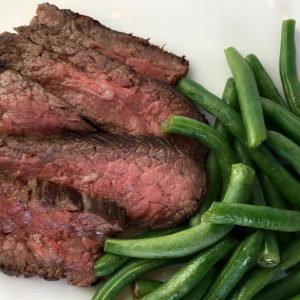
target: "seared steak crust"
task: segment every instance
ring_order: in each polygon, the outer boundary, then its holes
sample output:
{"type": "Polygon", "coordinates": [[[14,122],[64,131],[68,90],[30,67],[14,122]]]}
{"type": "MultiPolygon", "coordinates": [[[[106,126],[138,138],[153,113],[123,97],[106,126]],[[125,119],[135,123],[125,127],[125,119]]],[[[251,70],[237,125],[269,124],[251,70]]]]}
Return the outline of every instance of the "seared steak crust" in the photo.
{"type": "Polygon", "coordinates": [[[26,185],[5,176],[0,176],[0,268],[8,274],[30,276],[37,275],[46,279],[55,280],[66,278],[69,284],[80,286],[85,286],[94,283],[96,279],[93,269],[94,262],[99,255],[106,236],[121,230],[124,222],[124,213],[111,202],[107,202],[98,208],[97,213],[91,213],[84,205],[88,200],[83,201],[83,196],[71,188],[66,188],[50,183],[42,183],[34,181],[26,185]]]}
{"type": "Polygon", "coordinates": [[[133,221],[145,226],[150,226],[154,228],[166,227],[180,223],[198,208],[200,198],[205,188],[205,177],[203,165],[180,150],[159,138],[149,137],[132,137],[116,135],[79,135],[71,134],[64,137],[50,137],[46,139],[3,137],[0,149],[0,166],[6,174],[16,176],[25,182],[35,178],[52,182],[72,187],[96,199],[112,199],[118,206],[123,208],[128,218],[133,221]]]}
{"type": "Polygon", "coordinates": [[[75,13],[70,10],[63,9],[59,10],[56,6],[46,3],[38,6],[37,13],[30,25],[43,24],[50,28],[54,28],[56,31],[60,31],[61,36],[67,39],[71,38],[79,44],[87,48],[92,48],[102,54],[112,58],[132,68],[137,72],[145,76],[161,80],[173,84],[175,83],[188,72],[188,61],[183,57],[179,57],[167,52],[160,48],[150,44],[148,40],[136,37],[131,34],[127,34],[111,30],[92,18],[75,13]]]}
{"type": "MultiPolygon", "coordinates": [[[[45,88],[66,102],[83,116],[106,131],[121,133],[125,132],[136,135],[153,135],[162,136],[161,123],[174,114],[188,117],[203,121],[204,117],[184,97],[180,95],[171,87],[161,82],[142,78],[137,74],[119,63],[90,49],[85,51],[71,41],[64,41],[59,37],[54,39],[50,29],[41,25],[42,29],[32,32],[26,29],[20,29],[20,35],[7,34],[0,36],[0,59],[2,68],[12,69],[39,82],[45,88]]],[[[196,154],[198,158],[202,158],[206,152],[205,148],[192,140],[181,136],[180,138],[170,137],[170,140],[176,139],[176,143],[180,144],[185,149],[196,154]]]]}
{"type": "Polygon", "coordinates": [[[8,70],[0,74],[0,132],[4,134],[13,135],[47,135],[65,132],[91,132],[95,129],[84,121],[79,114],[72,110],[69,105],[48,92],[37,83],[11,70],[8,70]]]}

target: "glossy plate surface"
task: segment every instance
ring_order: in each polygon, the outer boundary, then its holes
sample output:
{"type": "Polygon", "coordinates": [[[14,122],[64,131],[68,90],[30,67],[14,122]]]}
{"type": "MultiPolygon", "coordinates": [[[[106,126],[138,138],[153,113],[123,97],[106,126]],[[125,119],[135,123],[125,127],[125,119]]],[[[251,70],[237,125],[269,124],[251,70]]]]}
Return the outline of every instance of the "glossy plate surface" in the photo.
{"type": "MultiPolygon", "coordinates": [[[[220,96],[226,80],[230,75],[224,56],[223,49],[233,45],[244,55],[255,53],[261,60],[279,87],[278,57],[281,26],[281,20],[285,18],[295,18],[300,25],[300,2],[296,0],[202,0],[126,0],[80,0],[53,0],[50,2],[62,8],[68,8],[99,20],[105,25],[116,30],[133,33],[144,38],[150,38],[153,43],[163,46],[168,50],[180,55],[186,55],[190,62],[190,76],[200,82],[207,88],[220,96]]],[[[35,278],[27,279],[10,277],[0,273],[0,299],[11,300],[72,300],[86,300],[91,298],[95,288],[78,288],[67,286],[63,281],[57,282],[49,282],[35,278]]],[[[1,0],[0,21],[0,31],[12,31],[14,26],[27,24],[35,13],[36,5],[42,1],[32,0],[21,1],[17,0],[1,0]]],[[[118,299],[124,300],[131,299],[128,291],[124,291],[118,299]]],[[[296,38],[300,41],[299,26],[296,38]]],[[[300,42],[298,42],[300,53],[300,42]]]]}

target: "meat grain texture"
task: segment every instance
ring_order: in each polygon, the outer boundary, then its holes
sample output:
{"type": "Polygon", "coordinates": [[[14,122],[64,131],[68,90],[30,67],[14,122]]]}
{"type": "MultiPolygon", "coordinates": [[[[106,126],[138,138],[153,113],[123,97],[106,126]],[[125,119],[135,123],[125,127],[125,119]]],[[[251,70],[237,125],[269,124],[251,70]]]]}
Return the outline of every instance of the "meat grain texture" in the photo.
{"type": "Polygon", "coordinates": [[[115,31],[103,25],[99,22],[87,16],[84,16],[66,9],[58,9],[56,6],[46,3],[38,6],[37,13],[33,19],[31,25],[41,24],[54,29],[63,33],[65,39],[70,38],[89,49],[93,48],[98,52],[134,69],[136,72],[148,77],[164,81],[171,84],[175,83],[188,72],[188,61],[183,57],[179,57],[171,53],[169,53],[158,47],[149,43],[149,40],[144,39],[133,36],[133,35],[115,31]]]}
{"type": "Polygon", "coordinates": [[[93,198],[102,199],[111,199],[120,207],[124,209],[127,217],[140,225],[155,228],[167,227],[178,224],[195,212],[199,205],[199,201],[205,189],[205,173],[202,165],[189,155],[161,139],[152,137],[142,137],[138,138],[116,135],[100,135],[92,134],[83,136],[77,135],[70,135],[63,137],[50,137],[46,139],[28,138],[17,138],[9,137],[1,139],[0,150],[0,168],[8,175],[15,176],[25,182],[35,178],[48,181],[75,188],[93,198]]]}
{"type": "Polygon", "coordinates": [[[124,213],[111,202],[102,202],[96,210],[90,211],[90,201],[74,190],[49,183],[43,183],[32,181],[27,186],[12,178],[0,176],[0,269],[9,274],[29,276],[37,275],[46,279],[55,280],[66,278],[69,284],[80,286],[86,286],[94,283],[96,279],[93,269],[94,261],[98,257],[106,237],[121,230],[124,222],[124,213]]]}

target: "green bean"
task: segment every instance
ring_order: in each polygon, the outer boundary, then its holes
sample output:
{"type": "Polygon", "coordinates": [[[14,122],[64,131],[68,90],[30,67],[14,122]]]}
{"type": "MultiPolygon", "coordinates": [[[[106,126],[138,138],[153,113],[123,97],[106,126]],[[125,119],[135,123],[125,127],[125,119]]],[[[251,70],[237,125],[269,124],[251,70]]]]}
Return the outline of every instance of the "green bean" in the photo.
{"type": "Polygon", "coordinates": [[[282,22],[281,44],[280,53],[280,74],[283,87],[285,95],[287,99],[290,109],[295,115],[300,116],[300,84],[298,79],[296,61],[296,57],[295,32],[295,20],[289,19],[282,22]]]}
{"type": "Polygon", "coordinates": [[[287,206],[283,198],[279,192],[277,190],[275,186],[269,178],[268,176],[263,173],[261,173],[261,179],[264,195],[265,198],[268,205],[273,207],[283,209],[287,209],[287,206]]]}
{"type": "MultiPolygon", "coordinates": [[[[268,205],[272,207],[283,209],[288,209],[288,208],[283,198],[274,185],[270,179],[263,173],[261,173],[260,176],[263,189],[264,197],[268,205]]],[[[280,243],[284,243],[288,242],[291,238],[291,233],[281,232],[276,232],[277,238],[280,243]]]]}
{"type": "MultiPolygon", "coordinates": [[[[244,129],[240,115],[221,100],[206,90],[200,85],[190,79],[184,78],[179,81],[177,88],[183,94],[190,99],[195,105],[200,106],[216,116],[228,129],[234,137],[240,141],[245,146],[247,146],[244,129]]],[[[285,169],[265,146],[261,145],[255,149],[251,149],[246,147],[251,157],[264,173],[268,175],[271,179],[278,187],[279,190],[287,200],[296,206],[300,207],[300,182],[289,173],[285,169]]],[[[278,104],[274,103],[272,104],[276,105],[278,104]]]]}
{"type": "Polygon", "coordinates": [[[263,300],[267,299],[278,300],[283,300],[294,295],[298,293],[300,293],[300,271],[295,272],[289,275],[268,285],[257,294],[254,298],[254,300],[263,300]]]}
{"type": "Polygon", "coordinates": [[[271,282],[281,273],[300,262],[300,239],[290,244],[288,248],[282,253],[282,260],[280,264],[273,268],[264,268],[258,267],[253,270],[250,274],[246,274],[243,281],[237,287],[230,298],[232,300],[248,300],[252,299],[258,292],[271,282]]]}
{"type": "Polygon", "coordinates": [[[258,264],[262,267],[266,268],[270,268],[274,267],[280,263],[280,257],[279,248],[276,236],[274,232],[266,231],[264,231],[264,245],[261,252],[259,257],[258,264]]]}
{"type": "Polygon", "coordinates": [[[205,124],[190,118],[179,116],[173,116],[166,120],[163,124],[163,131],[167,133],[171,133],[184,135],[195,139],[204,144],[209,148],[215,152],[216,156],[220,169],[223,182],[225,187],[227,187],[228,182],[230,175],[231,165],[235,163],[236,159],[234,154],[230,146],[222,136],[213,128],[205,124]]]}
{"type": "MultiPolygon", "coordinates": [[[[117,270],[123,265],[130,260],[130,258],[125,256],[121,256],[113,254],[108,253],[104,253],[96,262],[94,267],[95,273],[97,277],[102,277],[111,274],[117,270]]],[[[138,239],[162,236],[174,233],[179,231],[183,229],[185,227],[181,226],[178,226],[178,227],[166,229],[151,231],[143,233],[136,237],[134,237],[138,239]]]]}
{"type": "Polygon", "coordinates": [[[173,300],[179,299],[192,290],[196,285],[211,269],[218,261],[222,258],[236,245],[236,241],[229,238],[225,238],[216,244],[202,251],[198,255],[185,265],[177,272],[166,282],[162,284],[159,288],[142,298],[144,300],[166,300],[164,299],[173,300]]]}
{"type": "Polygon", "coordinates": [[[237,203],[222,203],[214,202],[208,211],[204,213],[201,220],[203,223],[224,224],[238,225],[242,226],[251,227],[269,230],[292,232],[300,231],[300,212],[296,211],[279,209],[275,208],[253,205],[237,203]]]}
{"type": "Polygon", "coordinates": [[[291,166],[296,170],[299,175],[300,173],[300,146],[299,146],[291,140],[279,133],[274,131],[268,131],[268,139],[267,143],[268,145],[277,155],[283,159],[291,166]]]}
{"type": "Polygon", "coordinates": [[[219,167],[218,163],[215,157],[215,154],[211,151],[208,155],[205,166],[206,167],[207,187],[207,191],[202,201],[201,206],[199,210],[189,221],[189,226],[191,227],[195,226],[200,223],[202,214],[209,208],[212,202],[217,201],[220,193],[221,185],[221,181],[219,167]]]}
{"type": "MultiPolygon", "coordinates": [[[[127,240],[115,239],[110,238],[106,240],[105,247],[105,251],[121,255],[136,257],[146,257],[150,258],[161,257],[176,257],[183,256],[194,253],[209,246],[218,241],[231,231],[232,226],[220,226],[212,224],[203,224],[201,223],[193,227],[167,236],[140,240],[128,239],[127,240]]],[[[252,169],[240,164],[232,165],[231,175],[228,188],[222,200],[225,202],[233,202],[248,201],[252,188],[255,175],[254,171],[252,169]]]]}
{"type": "Polygon", "coordinates": [[[247,63],[249,64],[254,74],[257,84],[260,95],[273,101],[283,106],[284,107],[286,107],[286,103],[285,101],[278,91],[274,83],[268,74],[259,60],[254,54],[249,54],[246,58],[247,63]]]}
{"type": "Polygon", "coordinates": [[[245,60],[235,48],[231,47],[225,50],[226,59],[233,75],[236,84],[241,112],[246,133],[248,146],[251,148],[255,148],[267,139],[267,135],[264,121],[260,98],[254,75],[250,67],[245,60]]]}
{"type": "Polygon", "coordinates": [[[271,101],[269,99],[261,98],[262,106],[264,115],[267,119],[271,121],[287,136],[293,140],[300,145],[300,119],[292,113],[278,104],[271,101]]]}
{"type": "Polygon", "coordinates": [[[150,293],[157,288],[162,285],[163,282],[154,280],[139,280],[134,283],[133,293],[135,299],[140,299],[146,295],[150,293]]]}
{"type": "MultiPolygon", "coordinates": [[[[222,97],[223,101],[228,104],[228,105],[234,109],[237,109],[238,105],[238,97],[235,83],[233,78],[229,78],[226,82],[222,97]]],[[[230,135],[225,125],[223,125],[217,118],[214,126],[217,131],[222,134],[223,137],[228,141],[230,141],[230,135]]]]}
{"type": "Polygon", "coordinates": [[[204,300],[211,300],[226,299],[229,294],[241,279],[246,272],[257,263],[258,258],[259,254],[263,241],[263,234],[260,232],[256,232],[248,237],[243,241],[239,245],[235,250],[231,257],[227,263],[210,288],[208,292],[204,298],[204,300]]]}
{"type": "Polygon", "coordinates": [[[239,161],[243,164],[255,170],[256,167],[255,166],[253,162],[250,158],[248,153],[244,146],[237,140],[234,140],[233,143],[233,149],[239,161]]]}
{"type": "Polygon", "coordinates": [[[215,276],[217,270],[213,269],[211,270],[210,270],[208,274],[200,280],[192,290],[187,294],[180,299],[183,300],[193,300],[198,299],[196,300],[201,300],[209,288],[215,276]]]}
{"type": "MultiPolygon", "coordinates": [[[[221,183],[220,172],[217,160],[215,154],[211,151],[208,156],[205,165],[206,169],[207,181],[207,191],[202,201],[200,209],[190,220],[188,224],[192,227],[200,223],[201,217],[204,212],[208,209],[213,201],[216,201],[219,196],[221,187],[221,183]]],[[[237,93],[235,85],[233,78],[229,78],[226,83],[223,94],[222,99],[232,107],[236,108],[238,105],[238,100],[237,93]]],[[[230,136],[228,132],[226,127],[217,119],[214,126],[217,131],[228,141],[230,140],[230,136]]]]}
{"type": "MultiPolygon", "coordinates": [[[[216,269],[213,269],[208,272],[206,276],[201,279],[191,291],[181,298],[181,300],[193,300],[197,299],[198,300],[202,299],[202,298],[210,286],[213,280],[216,273],[216,269]]],[[[140,299],[156,289],[157,288],[163,284],[163,282],[150,280],[139,280],[135,282],[134,287],[134,293],[135,299],[140,299]]]]}
{"type": "Polygon", "coordinates": [[[167,265],[175,263],[175,259],[155,259],[151,260],[145,259],[136,259],[124,266],[115,274],[100,287],[93,296],[92,300],[111,300],[115,299],[122,289],[126,286],[134,281],[139,275],[143,274],[148,271],[154,270],[167,265]]]}

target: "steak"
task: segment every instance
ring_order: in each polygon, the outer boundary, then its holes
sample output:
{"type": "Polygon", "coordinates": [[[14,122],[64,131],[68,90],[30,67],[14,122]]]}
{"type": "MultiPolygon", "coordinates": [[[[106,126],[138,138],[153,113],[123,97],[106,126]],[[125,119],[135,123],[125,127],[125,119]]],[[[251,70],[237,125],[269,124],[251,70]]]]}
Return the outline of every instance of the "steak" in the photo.
{"type": "Polygon", "coordinates": [[[195,212],[199,205],[199,201],[205,189],[206,182],[203,164],[184,152],[160,138],[150,137],[139,137],[105,134],[100,135],[92,134],[80,135],[70,134],[66,136],[50,137],[42,139],[33,137],[23,138],[9,137],[1,139],[0,150],[0,167],[5,174],[17,177],[24,182],[35,179],[47,181],[71,187],[96,199],[109,199],[123,209],[130,220],[144,226],[155,228],[169,227],[178,224],[195,212]]]}
{"type": "MultiPolygon", "coordinates": [[[[44,87],[52,93],[69,104],[75,110],[79,111],[82,116],[90,120],[93,124],[98,125],[106,131],[114,133],[128,133],[136,135],[153,135],[162,136],[161,123],[169,117],[176,114],[204,121],[204,116],[190,103],[170,86],[158,81],[143,78],[120,63],[98,53],[92,49],[86,50],[70,41],[49,39],[53,34],[43,25],[41,30],[31,32],[24,28],[20,30],[20,35],[5,34],[0,37],[0,58],[2,69],[12,69],[39,82],[44,87]]],[[[206,152],[205,148],[192,140],[181,136],[169,138],[191,152],[196,153],[198,157],[202,158],[206,152]]]]}
{"type": "Polygon", "coordinates": [[[47,135],[71,131],[80,132],[90,132],[95,130],[79,116],[80,115],[72,110],[69,105],[57,98],[49,92],[45,91],[43,87],[29,79],[11,70],[8,70],[0,74],[0,132],[9,135],[47,135]]]}
{"type": "Polygon", "coordinates": [[[167,52],[160,48],[150,44],[148,40],[136,37],[131,34],[127,34],[111,30],[92,18],[75,13],[70,10],[59,10],[56,6],[46,3],[38,6],[37,13],[30,24],[42,24],[59,31],[62,38],[68,39],[70,38],[86,48],[93,48],[98,52],[114,59],[132,68],[137,72],[145,76],[165,81],[169,83],[174,84],[188,72],[188,61],[183,57],[179,57],[167,52]]]}
{"type": "Polygon", "coordinates": [[[124,216],[123,212],[110,201],[100,202],[95,211],[91,213],[91,205],[96,205],[97,201],[93,201],[70,188],[61,187],[51,183],[41,183],[34,180],[25,185],[18,181],[1,175],[0,194],[0,268],[5,272],[11,275],[23,275],[27,277],[37,275],[46,279],[55,280],[66,278],[69,284],[80,286],[86,286],[94,283],[96,279],[93,269],[93,265],[101,250],[106,236],[122,230],[124,216]]]}

